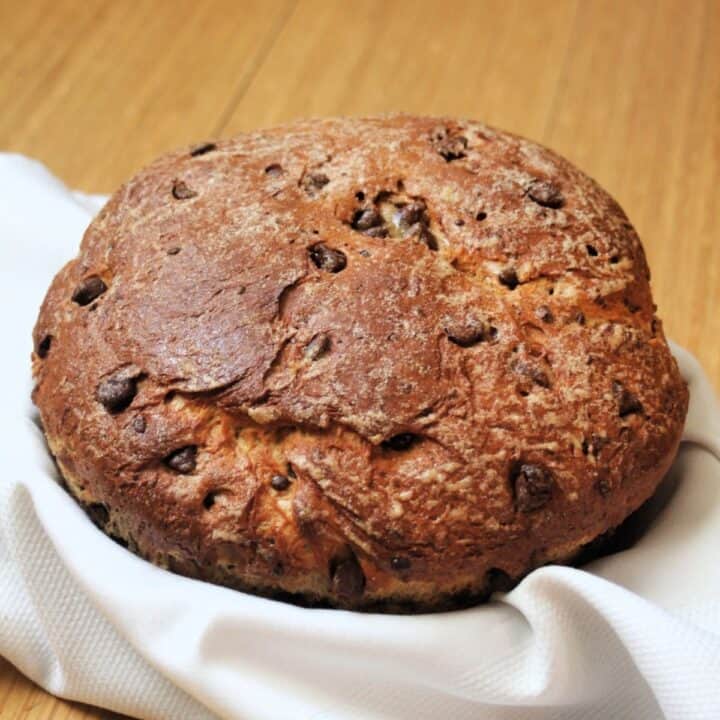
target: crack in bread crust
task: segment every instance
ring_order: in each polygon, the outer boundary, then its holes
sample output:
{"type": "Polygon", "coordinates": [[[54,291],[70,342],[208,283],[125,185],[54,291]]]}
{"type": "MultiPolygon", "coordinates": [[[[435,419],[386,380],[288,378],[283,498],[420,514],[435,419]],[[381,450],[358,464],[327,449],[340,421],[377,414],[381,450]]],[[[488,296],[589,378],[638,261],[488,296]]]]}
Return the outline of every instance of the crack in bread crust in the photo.
{"type": "Polygon", "coordinates": [[[139,554],[175,571],[255,592],[351,608],[444,607],[454,598],[479,598],[552,559],[566,559],[622,521],[651,496],[676,453],[687,408],[687,392],[654,313],[647,263],[638,236],[616,202],[592,180],[546,148],[474,122],[399,116],[383,118],[308,121],[219,141],[200,154],[185,150],[163,156],[119,189],[86,231],[78,257],[59,271],[43,303],[34,333],[34,395],[51,448],[73,493],[139,554]]]}

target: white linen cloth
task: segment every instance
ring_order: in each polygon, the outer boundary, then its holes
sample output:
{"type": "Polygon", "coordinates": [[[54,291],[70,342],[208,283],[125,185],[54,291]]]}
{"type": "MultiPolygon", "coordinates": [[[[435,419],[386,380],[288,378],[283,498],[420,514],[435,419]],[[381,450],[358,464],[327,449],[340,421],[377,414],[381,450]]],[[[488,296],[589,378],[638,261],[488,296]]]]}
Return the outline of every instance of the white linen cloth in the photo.
{"type": "Polygon", "coordinates": [[[50,692],[148,719],[197,720],[217,717],[250,720],[491,719],[510,720],[718,720],[720,708],[720,412],[706,378],[693,358],[680,349],[675,350],[691,389],[691,406],[683,445],[672,472],[679,481],[673,499],[634,548],[578,568],[548,567],[535,571],[512,592],[487,605],[456,612],[419,616],[390,616],[299,608],[175,576],[140,560],[101,534],[58,484],[30,403],[30,333],[41,300],[54,273],[75,254],[82,232],[103,198],[74,195],[37,163],[16,155],[0,155],[0,296],[3,315],[0,378],[2,456],[0,482],[0,653],[50,692]]]}

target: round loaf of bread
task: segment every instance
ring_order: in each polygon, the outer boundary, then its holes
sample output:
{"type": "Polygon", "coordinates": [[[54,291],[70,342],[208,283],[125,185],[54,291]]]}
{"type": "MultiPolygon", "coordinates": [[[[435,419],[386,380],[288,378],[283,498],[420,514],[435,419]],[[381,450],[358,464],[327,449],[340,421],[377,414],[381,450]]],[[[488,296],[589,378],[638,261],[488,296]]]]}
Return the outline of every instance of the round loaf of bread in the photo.
{"type": "Polygon", "coordinates": [[[476,122],[397,116],[386,118],[312,120],[185,149],[159,159],[118,190],[87,229],[78,256],[59,271],[43,303],[34,333],[34,394],[48,442],[69,489],[105,531],[145,558],[174,572],[277,598],[349,608],[431,610],[482,599],[546,563],[571,561],[586,545],[615,527],[652,495],[676,454],[689,398],[654,311],[648,268],[639,238],[618,204],[591,179],[550,150],[476,122]]]}

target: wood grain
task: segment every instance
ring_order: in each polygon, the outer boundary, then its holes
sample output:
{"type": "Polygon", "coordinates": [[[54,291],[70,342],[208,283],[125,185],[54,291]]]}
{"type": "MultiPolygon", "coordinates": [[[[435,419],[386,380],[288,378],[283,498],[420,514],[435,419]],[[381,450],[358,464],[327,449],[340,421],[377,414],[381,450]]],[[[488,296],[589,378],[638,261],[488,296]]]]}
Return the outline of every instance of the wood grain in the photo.
{"type": "MultiPolygon", "coordinates": [[[[720,389],[720,0],[652,0],[630,3],[620,0],[356,0],[352,3],[311,0],[196,1],[7,0],[0,4],[0,147],[37,156],[71,186],[106,193],[158,153],[179,145],[306,116],[401,111],[474,117],[545,143],[576,162],[615,195],[641,233],[653,272],[653,290],[669,336],[695,353],[720,389]]],[[[63,720],[119,716],[52,698],[0,661],[0,717],[63,720]]]]}

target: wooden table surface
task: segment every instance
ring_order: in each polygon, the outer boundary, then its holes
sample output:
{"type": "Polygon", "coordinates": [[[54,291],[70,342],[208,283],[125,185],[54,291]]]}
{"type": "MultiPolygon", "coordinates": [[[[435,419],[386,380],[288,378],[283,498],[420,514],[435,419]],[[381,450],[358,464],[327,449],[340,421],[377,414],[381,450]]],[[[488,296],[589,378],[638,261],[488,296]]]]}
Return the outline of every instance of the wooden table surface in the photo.
{"type": "MultiPolygon", "coordinates": [[[[455,0],[254,1],[140,0],[1,0],[0,5],[0,147],[38,157],[69,185],[93,192],[108,192],[153,157],[176,146],[307,116],[334,114],[360,115],[394,111],[474,117],[549,145],[591,174],[621,202],[644,241],[653,275],[653,291],[668,335],[697,354],[717,389],[720,384],[720,0],[495,0],[489,1],[455,0]]],[[[119,716],[49,696],[0,659],[0,719],[71,720],[119,716]]]]}

